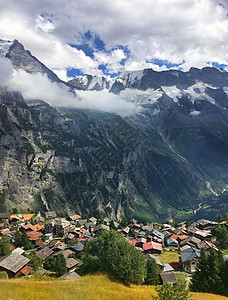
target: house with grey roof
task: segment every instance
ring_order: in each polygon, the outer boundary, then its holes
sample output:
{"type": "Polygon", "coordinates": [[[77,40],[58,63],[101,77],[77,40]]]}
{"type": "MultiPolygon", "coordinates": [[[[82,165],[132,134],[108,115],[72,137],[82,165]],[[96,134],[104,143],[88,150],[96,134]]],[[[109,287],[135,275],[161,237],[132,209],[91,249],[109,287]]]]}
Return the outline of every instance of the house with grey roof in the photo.
{"type": "Polygon", "coordinates": [[[109,226],[102,224],[98,224],[100,225],[95,226],[93,232],[96,232],[100,230],[105,230],[109,231],[110,227],[109,229],[109,226]]]}
{"type": "Polygon", "coordinates": [[[47,246],[37,252],[36,255],[41,258],[42,258],[43,261],[48,257],[50,256],[55,252],[47,246]]]}
{"type": "Polygon", "coordinates": [[[153,231],[154,227],[153,229],[153,224],[148,224],[150,225],[146,225],[141,227],[142,231],[150,232],[153,231]]]}
{"type": "Polygon", "coordinates": [[[75,272],[70,272],[68,273],[67,273],[61,276],[60,278],[63,279],[74,279],[82,277],[81,276],[75,272]]]}
{"type": "Polygon", "coordinates": [[[198,261],[200,257],[200,250],[192,247],[189,248],[184,250],[180,252],[180,257],[182,265],[185,271],[195,272],[196,271],[196,267],[198,263],[198,261]]]}
{"type": "Polygon", "coordinates": [[[161,271],[163,271],[165,266],[165,265],[158,257],[158,256],[148,253],[145,255],[146,260],[147,259],[151,259],[151,258],[155,259],[157,265],[161,271]]]}
{"type": "Polygon", "coordinates": [[[29,263],[30,259],[27,258],[22,255],[19,254],[14,252],[15,253],[11,253],[8,255],[0,258],[0,270],[2,271],[6,271],[10,278],[11,277],[17,277],[23,268],[29,263]]]}
{"type": "Polygon", "coordinates": [[[179,247],[179,244],[177,240],[172,238],[171,238],[167,240],[167,246],[171,248],[175,248],[174,249],[179,247]]]}
{"type": "Polygon", "coordinates": [[[51,220],[49,219],[55,219],[56,217],[56,212],[54,211],[48,211],[50,212],[45,212],[45,219],[51,220]]]}
{"type": "Polygon", "coordinates": [[[70,250],[72,250],[75,254],[76,257],[78,257],[81,252],[82,252],[84,248],[84,244],[82,242],[78,242],[76,245],[72,246],[70,246],[70,250]]]}
{"type": "Polygon", "coordinates": [[[87,223],[88,223],[87,219],[81,219],[77,220],[77,225],[81,227],[82,227],[87,223]]]}
{"type": "Polygon", "coordinates": [[[95,224],[96,226],[97,220],[95,217],[91,217],[90,219],[89,217],[89,221],[95,224]]]}
{"type": "Polygon", "coordinates": [[[164,234],[155,229],[149,234],[156,237],[162,240],[163,242],[164,238],[164,234]]]}
{"type": "Polygon", "coordinates": [[[174,271],[173,267],[168,263],[165,263],[164,266],[163,272],[169,272],[174,271]]]}
{"type": "Polygon", "coordinates": [[[178,280],[174,273],[175,272],[162,272],[160,275],[163,285],[165,283],[170,283],[168,284],[175,285],[178,281],[178,280]]]}

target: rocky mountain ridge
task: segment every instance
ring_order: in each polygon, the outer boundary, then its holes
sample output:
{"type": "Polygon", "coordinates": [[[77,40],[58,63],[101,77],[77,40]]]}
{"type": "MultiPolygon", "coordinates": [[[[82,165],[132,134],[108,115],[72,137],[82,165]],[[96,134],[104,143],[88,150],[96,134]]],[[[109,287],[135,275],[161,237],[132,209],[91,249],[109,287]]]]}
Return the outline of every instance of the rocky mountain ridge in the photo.
{"type": "MultiPolygon", "coordinates": [[[[55,108],[40,100],[31,101],[22,97],[20,93],[10,92],[6,89],[1,89],[0,98],[0,147],[1,157],[0,200],[2,212],[15,206],[19,209],[36,208],[47,210],[56,209],[60,214],[76,210],[80,213],[90,212],[97,216],[101,214],[119,218],[123,216],[154,220],[173,216],[179,210],[186,211],[197,208],[199,203],[227,189],[228,169],[228,130],[227,99],[228,73],[212,68],[205,68],[201,70],[192,69],[188,72],[174,71],[158,72],[148,69],[141,71],[123,73],[115,79],[106,79],[105,77],[88,75],[74,79],[67,85],[80,90],[90,90],[114,92],[126,101],[135,103],[142,108],[140,113],[123,118],[117,115],[104,112],[66,108],[55,108]]],[[[16,68],[22,68],[29,72],[45,72],[51,80],[57,81],[44,65],[14,42],[14,47],[0,47],[0,51],[11,60],[16,68]]]]}

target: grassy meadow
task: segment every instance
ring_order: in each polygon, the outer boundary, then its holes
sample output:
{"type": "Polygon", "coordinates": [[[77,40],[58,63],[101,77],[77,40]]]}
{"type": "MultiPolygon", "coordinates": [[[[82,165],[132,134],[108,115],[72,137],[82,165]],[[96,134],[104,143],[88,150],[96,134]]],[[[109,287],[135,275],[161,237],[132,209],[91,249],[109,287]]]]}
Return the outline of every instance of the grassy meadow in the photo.
{"type": "Polygon", "coordinates": [[[179,262],[180,253],[179,255],[179,253],[168,251],[170,252],[163,252],[162,254],[158,255],[158,258],[164,263],[179,262]]]}
{"type": "MultiPolygon", "coordinates": [[[[88,275],[78,279],[62,280],[28,280],[24,278],[16,279],[0,280],[0,299],[3,300],[64,300],[109,300],[121,299],[125,300],[129,299],[134,300],[148,300],[152,298],[151,296],[157,294],[153,286],[146,286],[132,285],[127,287],[118,282],[111,280],[107,275],[88,275]]],[[[223,300],[228,299],[226,297],[209,294],[197,293],[192,293],[192,300],[223,300]]]]}

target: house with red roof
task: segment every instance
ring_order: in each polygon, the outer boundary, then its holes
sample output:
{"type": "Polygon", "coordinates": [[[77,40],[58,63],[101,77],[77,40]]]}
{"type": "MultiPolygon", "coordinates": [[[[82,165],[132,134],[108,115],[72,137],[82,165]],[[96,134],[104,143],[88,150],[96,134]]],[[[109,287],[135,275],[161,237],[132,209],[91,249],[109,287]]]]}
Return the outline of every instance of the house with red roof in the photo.
{"type": "Polygon", "coordinates": [[[154,242],[155,241],[151,241],[151,242],[144,243],[143,245],[143,249],[146,253],[157,254],[161,254],[163,251],[162,244],[154,242]]]}

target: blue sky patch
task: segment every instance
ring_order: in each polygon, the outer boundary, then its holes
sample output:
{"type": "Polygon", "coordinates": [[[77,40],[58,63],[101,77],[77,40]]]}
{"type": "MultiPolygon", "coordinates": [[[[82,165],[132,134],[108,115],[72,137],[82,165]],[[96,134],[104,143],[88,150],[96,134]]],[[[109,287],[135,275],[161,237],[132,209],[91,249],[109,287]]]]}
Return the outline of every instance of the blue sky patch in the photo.
{"type": "Polygon", "coordinates": [[[228,65],[224,64],[220,64],[217,62],[212,62],[212,66],[216,68],[220,68],[223,69],[227,67],[228,65]]]}
{"type": "MultiPolygon", "coordinates": [[[[176,68],[183,64],[185,62],[184,59],[181,63],[177,64],[170,62],[167,60],[162,60],[158,59],[154,58],[156,59],[146,60],[147,63],[152,63],[159,66],[160,67],[164,66],[164,65],[169,69],[174,67],[176,68]]],[[[178,68],[181,69],[183,68],[178,68]]]]}

